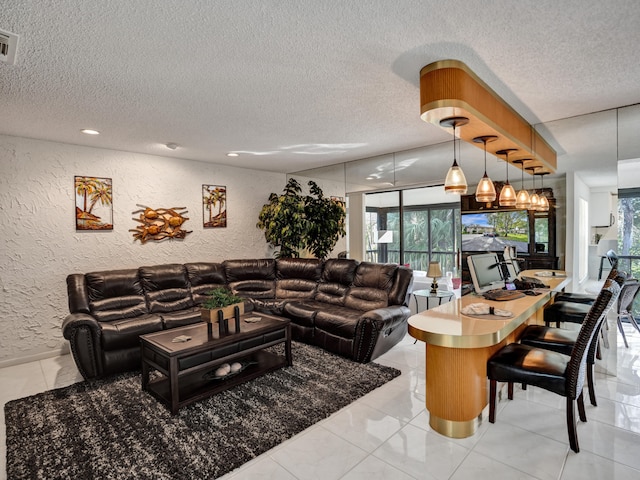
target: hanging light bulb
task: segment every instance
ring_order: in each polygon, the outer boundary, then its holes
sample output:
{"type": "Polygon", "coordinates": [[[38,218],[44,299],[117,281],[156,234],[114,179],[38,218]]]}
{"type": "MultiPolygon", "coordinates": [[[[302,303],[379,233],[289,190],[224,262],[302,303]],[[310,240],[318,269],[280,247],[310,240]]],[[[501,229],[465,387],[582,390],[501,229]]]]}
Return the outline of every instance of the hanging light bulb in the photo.
{"type": "Polygon", "coordinates": [[[484,174],[477,186],[475,197],[476,201],[488,203],[495,201],[496,197],[496,190],[493,181],[488,176],[486,171],[487,155],[486,143],[494,141],[499,137],[492,135],[475,137],[473,140],[476,143],[484,143],[484,174]]]}
{"type": "Polygon", "coordinates": [[[440,125],[443,126],[453,127],[453,135],[454,157],[453,163],[446,176],[444,185],[445,193],[458,194],[463,195],[467,193],[467,182],[464,173],[457,163],[456,156],[456,135],[455,131],[456,127],[466,125],[469,121],[469,119],[465,117],[449,117],[440,121],[440,125]]]}
{"type": "Polygon", "coordinates": [[[543,182],[544,175],[546,175],[550,172],[545,172],[543,171],[537,174],[541,177],[541,194],[539,195],[538,210],[541,211],[549,211],[549,202],[547,197],[544,191],[543,182]]]}
{"type": "Polygon", "coordinates": [[[508,157],[510,152],[516,151],[516,149],[506,149],[495,152],[500,155],[505,155],[506,171],[506,180],[504,185],[501,190],[499,200],[499,206],[515,206],[516,202],[516,195],[515,191],[513,187],[509,182],[508,177],[508,170],[509,164],[508,157]]]}
{"type": "Polygon", "coordinates": [[[515,207],[521,209],[528,209],[530,206],[530,197],[528,191],[524,187],[524,181],[523,177],[524,173],[524,163],[531,159],[518,159],[513,161],[514,164],[521,164],[521,190],[517,193],[516,198],[516,202],[515,207]]]}
{"type": "Polygon", "coordinates": [[[529,209],[533,211],[537,211],[540,209],[539,204],[539,197],[536,191],[535,186],[535,178],[536,174],[535,173],[536,169],[541,168],[538,166],[534,166],[530,167],[527,167],[527,170],[531,170],[532,172],[533,185],[532,192],[533,192],[530,197],[530,205],[529,209]]]}

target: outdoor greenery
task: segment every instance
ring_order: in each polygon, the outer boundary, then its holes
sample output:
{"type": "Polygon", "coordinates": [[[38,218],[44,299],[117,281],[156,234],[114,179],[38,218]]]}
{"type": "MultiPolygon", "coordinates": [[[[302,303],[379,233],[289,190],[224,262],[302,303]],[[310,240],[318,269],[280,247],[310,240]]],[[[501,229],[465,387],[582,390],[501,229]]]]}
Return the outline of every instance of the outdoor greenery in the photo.
{"type": "Polygon", "coordinates": [[[628,197],[620,199],[619,206],[619,214],[621,221],[621,231],[622,233],[620,255],[627,256],[640,256],[640,197],[628,197]]]}
{"type": "Polygon", "coordinates": [[[236,296],[229,290],[223,287],[220,287],[207,292],[208,296],[205,302],[200,306],[204,309],[210,310],[224,307],[243,302],[243,298],[236,296]]]}
{"type": "Polygon", "coordinates": [[[388,209],[383,214],[370,212],[367,216],[365,239],[368,253],[366,258],[370,261],[377,261],[408,264],[415,270],[427,270],[430,259],[440,261],[443,271],[452,271],[456,268],[455,261],[455,224],[460,222],[459,211],[454,208],[442,208],[426,206],[404,208],[403,217],[403,257],[400,259],[400,217],[398,209],[388,209]],[[393,230],[393,238],[391,243],[385,244],[375,244],[375,232],[381,230],[393,230]],[[378,224],[379,215],[384,215],[385,228],[381,228],[378,224]]]}
{"type": "MultiPolygon", "coordinates": [[[[516,211],[500,211],[492,212],[487,216],[487,220],[495,233],[502,237],[514,240],[528,242],[528,237],[527,233],[528,227],[528,217],[526,209],[516,211]]],[[[463,226],[463,233],[480,233],[482,229],[481,225],[469,224],[463,226]]]]}
{"type": "Polygon", "coordinates": [[[306,248],[310,252],[317,258],[324,259],[334,248],[338,240],[346,234],[345,224],[346,212],[342,202],[324,196],[322,189],[313,181],[308,182],[310,195],[302,195],[302,189],[299,183],[295,178],[290,178],[281,195],[273,193],[269,196],[269,202],[263,206],[260,212],[257,227],[264,231],[265,238],[272,246],[281,248],[275,254],[276,258],[299,257],[300,251],[306,248]]]}
{"type": "MultiPolygon", "coordinates": [[[[640,197],[620,197],[618,205],[619,229],[619,247],[617,250],[618,255],[624,257],[636,257],[640,256],[640,197]]],[[[635,278],[640,278],[640,261],[637,259],[629,259],[628,267],[623,267],[635,278]]]]}
{"type": "MultiPolygon", "coordinates": [[[[640,278],[640,193],[635,190],[626,191],[621,189],[619,192],[618,211],[618,245],[616,252],[620,258],[619,264],[619,268],[629,274],[634,278],[640,278]]],[[[636,319],[640,314],[640,296],[638,296],[634,302],[632,310],[636,319]]]]}

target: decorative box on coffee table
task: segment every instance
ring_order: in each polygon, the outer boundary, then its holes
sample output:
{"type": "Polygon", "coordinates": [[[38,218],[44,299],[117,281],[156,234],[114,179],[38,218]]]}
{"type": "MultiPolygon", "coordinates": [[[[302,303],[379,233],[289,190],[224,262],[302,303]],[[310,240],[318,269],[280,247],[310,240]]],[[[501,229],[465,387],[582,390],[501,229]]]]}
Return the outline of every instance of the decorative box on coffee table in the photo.
{"type": "Polygon", "coordinates": [[[239,322],[229,319],[226,335],[215,328],[207,328],[207,324],[203,323],[147,334],[141,336],[142,368],[142,388],[169,406],[172,414],[176,414],[179,408],[260,376],[266,373],[292,364],[290,320],[262,313],[240,316],[239,322]],[[240,363],[242,368],[231,374],[216,378],[215,372],[222,364],[240,363]],[[279,344],[284,344],[284,356],[264,350],[279,344]],[[158,378],[150,379],[150,373],[153,369],[159,372],[158,378]],[[252,323],[248,322],[258,317],[259,321],[252,323]],[[238,332],[237,322],[241,326],[238,332]]]}

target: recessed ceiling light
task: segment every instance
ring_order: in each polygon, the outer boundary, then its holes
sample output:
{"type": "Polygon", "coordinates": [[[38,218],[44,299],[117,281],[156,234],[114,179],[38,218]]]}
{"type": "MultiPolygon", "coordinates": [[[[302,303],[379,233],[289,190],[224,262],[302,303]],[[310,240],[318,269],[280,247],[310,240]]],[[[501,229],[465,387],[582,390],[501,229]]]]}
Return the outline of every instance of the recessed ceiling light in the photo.
{"type": "Polygon", "coordinates": [[[178,145],[175,143],[168,143],[164,146],[169,149],[174,150],[178,148],[178,145]]]}
{"type": "Polygon", "coordinates": [[[81,132],[85,134],[92,135],[99,135],[100,133],[99,131],[91,129],[82,129],[81,132]]]}
{"type": "Polygon", "coordinates": [[[237,157],[240,155],[237,153],[229,152],[231,153],[227,153],[227,156],[230,157],[237,157]]]}

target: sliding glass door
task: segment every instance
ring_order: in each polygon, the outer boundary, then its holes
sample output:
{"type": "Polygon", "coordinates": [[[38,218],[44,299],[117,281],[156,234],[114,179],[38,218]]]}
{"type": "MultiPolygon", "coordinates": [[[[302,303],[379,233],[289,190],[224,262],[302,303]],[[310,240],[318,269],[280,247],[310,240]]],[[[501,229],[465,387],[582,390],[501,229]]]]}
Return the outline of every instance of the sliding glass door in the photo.
{"type": "Polygon", "coordinates": [[[415,270],[427,270],[429,261],[439,261],[444,272],[453,271],[457,264],[460,241],[460,203],[429,203],[434,200],[442,202],[443,198],[434,198],[433,194],[434,186],[423,188],[370,194],[366,194],[366,261],[404,264],[415,270]]]}
{"type": "Polygon", "coordinates": [[[619,268],[630,274],[635,278],[640,278],[640,217],[638,213],[640,210],[640,188],[631,188],[618,190],[618,213],[619,223],[618,238],[619,245],[616,250],[619,256],[619,268]]]}

